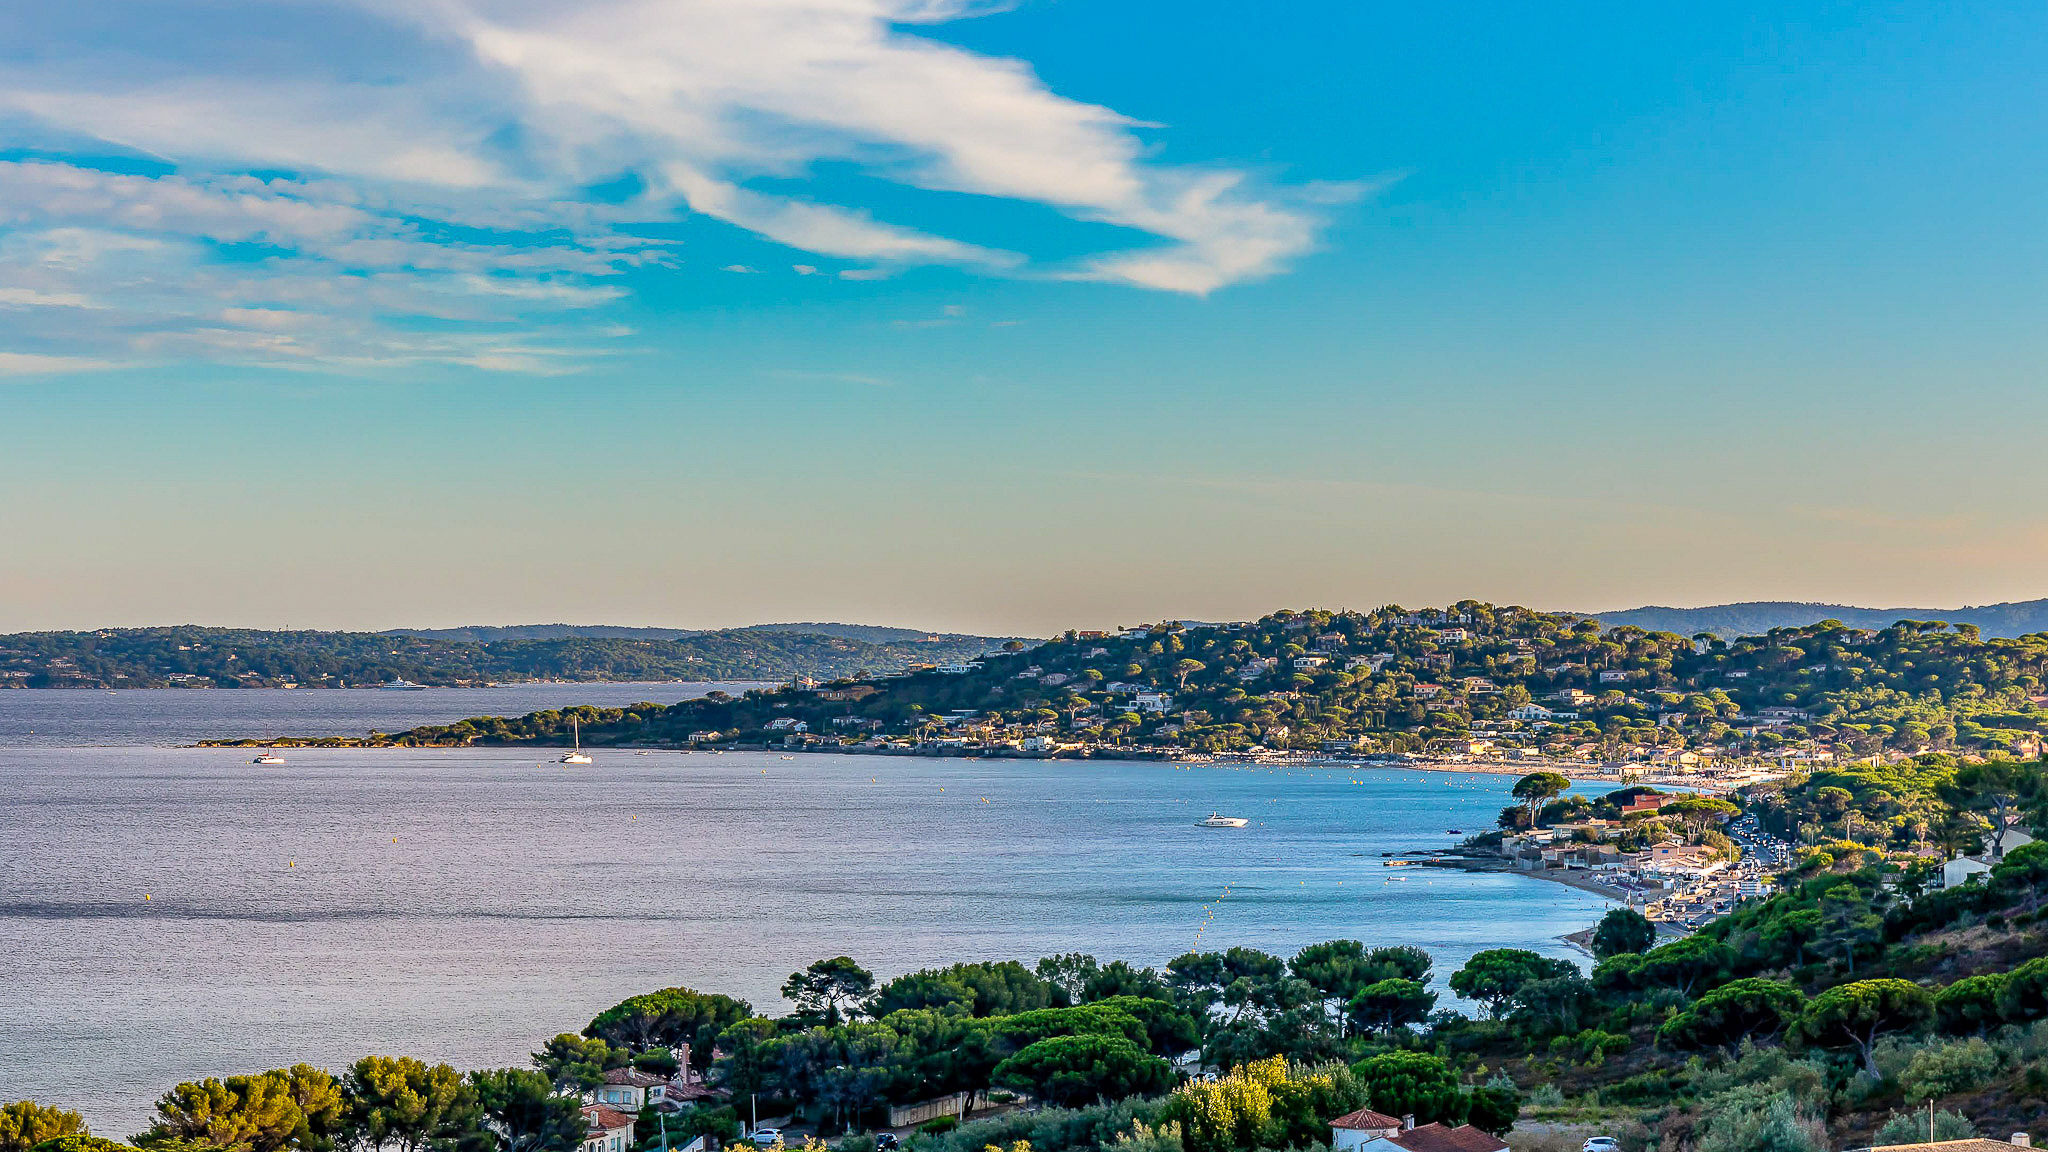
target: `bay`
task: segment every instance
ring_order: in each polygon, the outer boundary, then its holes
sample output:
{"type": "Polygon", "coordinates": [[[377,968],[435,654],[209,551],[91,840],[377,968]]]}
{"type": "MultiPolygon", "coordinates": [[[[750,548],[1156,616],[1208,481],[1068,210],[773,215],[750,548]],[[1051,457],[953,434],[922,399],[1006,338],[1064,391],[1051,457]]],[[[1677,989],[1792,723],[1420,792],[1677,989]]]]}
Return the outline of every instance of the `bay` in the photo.
{"type": "MultiPolygon", "coordinates": [[[[885,975],[958,960],[1020,958],[1077,950],[1155,965],[1192,948],[1257,947],[1283,954],[1330,937],[1421,945],[1436,956],[1436,989],[1474,950],[1511,945],[1580,961],[1557,937],[1592,923],[1607,904],[1586,892],[1514,875],[1382,867],[1381,852],[1449,845],[1448,828],[1483,829],[1509,800],[1510,777],[1332,767],[1283,769],[1118,762],[982,761],[818,754],[597,752],[596,764],[573,768],[509,749],[288,750],[284,766],[254,766],[247,752],[160,746],[252,719],[303,732],[263,701],[380,693],[150,692],[219,701],[257,714],[191,715],[100,727],[74,713],[105,693],[47,693],[33,728],[85,736],[0,746],[0,1093],[80,1109],[102,1135],[138,1130],[155,1098],[176,1081],[308,1061],[335,1069],[366,1053],[406,1053],[470,1068],[522,1063],[540,1041],[632,993],[678,984],[744,997],[769,1014],[786,1010],[775,990],[792,969],[843,952],[885,975]],[[1252,820],[1242,831],[1194,827],[1211,810],[1252,820]]],[[[395,729],[400,721],[355,713],[334,722],[395,729]]],[[[366,699],[358,709],[412,708],[412,701],[366,699]]],[[[462,699],[438,720],[487,711],[462,699]]]]}
{"type": "Polygon", "coordinates": [[[616,707],[644,702],[673,703],[720,689],[738,693],[761,683],[673,682],[572,683],[540,682],[481,688],[247,690],[243,689],[0,690],[0,748],[26,746],[105,746],[194,743],[201,740],[305,736],[364,736],[374,729],[389,732],[480,715],[514,716],[577,704],[616,707]]]}

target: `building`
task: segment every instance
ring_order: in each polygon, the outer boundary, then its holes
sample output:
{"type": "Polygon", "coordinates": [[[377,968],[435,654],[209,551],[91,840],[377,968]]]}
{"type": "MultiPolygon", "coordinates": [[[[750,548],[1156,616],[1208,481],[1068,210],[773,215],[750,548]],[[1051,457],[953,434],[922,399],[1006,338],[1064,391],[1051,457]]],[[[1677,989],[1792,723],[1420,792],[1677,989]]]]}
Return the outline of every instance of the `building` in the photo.
{"type": "Polygon", "coordinates": [[[1171,693],[1152,691],[1138,692],[1133,698],[1134,705],[1142,712],[1161,714],[1170,710],[1173,703],[1173,697],[1171,693]]]}
{"type": "Polygon", "coordinates": [[[608,1107],[629,1115],[636,1114],[648,1105],[659,1102],[667,1083],[665,1078],[630,1068],[615,1068],[605,1072],[603,1082],[588,1094],[592,1104],[608,1107]]]}
{"type": "Polygon", "coordinates": [[[936,671],[943,674],[956,675],[965,674],[981,669],[984,665],[979,661],[943,663],[936,666],[936,671]]]}
{"type": "Polygon", "coordinates": [[[824,701],[847,702],[857,702],[878,693],[879,689],[867,684],[858,684],[854,685],[821,689],[816,692],[817,698],[824,701]]]}
{"type": "Polygon", "coordinates": [[[1656,792],[1645,791],[1638,793],[1623,800],[1618,807],[1619,813],[1624,817],[1641,814],[1655,814],[1667,803],[1671,802],[1672,797],[1656,792]]]}
{"type": "MultiPolygon", "coordinates": [[[[1504,1141],[1469,1125],[1450,1127],[1438,1123],[1416,1126],[1412,1116],[1403,1116],[1395,1130],[1389,1131],[1383,1128],[1346,1130],[1359,1133],[1363,1138],[1352,1137],[1354,1143],[1337,1144],[1338,1121],[1332,1121],[1332,1152],[1489,1152],[1507,1152],[1508,1146],[1504,1141]]],[[[1383,1115],[1367,1113],[1377,1120],[1386,1120],[1383,1115]]]]}
{"type": "Polygon", "coordinates": [[[2014,1132],[2009,1140],[1999,1140],[1985,1137],[1904,1145],[1877,1146],[1856,1150],[1856,1152],[2010,1152],[2014,1149],[2028,1149],[2033,1147],[2029,1132],[2014,1132]]]}
{"type": "MultiPolygon", "coordinates": [[[[1987,842],[1986,850],[1980,854],[1959,856],[1943,865],[1943,888],[1959,887],[1989,873],[2000,858],[1991,856],[1987,842]]],[[[2013,825],[2008,824],[2001,842],[2002,852],[2008,853],[2023,844],[2031,843],[2034,838],[2013,825]]]]}
{"type": "Polygon", "coordinates": [[[1610,670],[1602,670],[1598,676],[1598,682],[1603,683],[1623,683],[1629,679],[1629,675],[1626,671],[1610,670]]]}
{"type": "Polygon", "coordinates": [[[1640,871],[1646,877],[1684,881],[1699,880],[1728,868],[1729,864],[1710,848],[1662,844],[1653,847],[1641,856],[1640,871]]]}
{"type": "Polygon", "coordinates": [[[1398,1134],[1401,1129],[1401,1120],[1365,1108],[1330,1120],[1332,1132],[1330,1146],[1332,1152],[1350,1152],[1363,1146],[1367,1141],[1381,1139],[1398,1134]]]}
{"type": "Polygon", "coordinates": [[[585,1133],[580,1152],[628,1152],[634,1141],[635,1119],[631,1116],[607,1105],[590,1105],[582,1109],[585,1122],[585,1133]]]}

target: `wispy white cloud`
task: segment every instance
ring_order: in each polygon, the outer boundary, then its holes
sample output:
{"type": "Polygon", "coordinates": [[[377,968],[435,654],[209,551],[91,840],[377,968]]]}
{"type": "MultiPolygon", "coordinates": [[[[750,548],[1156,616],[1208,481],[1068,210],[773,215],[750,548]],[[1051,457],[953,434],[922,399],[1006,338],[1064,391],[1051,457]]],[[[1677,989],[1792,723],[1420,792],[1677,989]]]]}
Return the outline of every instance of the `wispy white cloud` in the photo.
{"type": "Polygon", "coordinates": [[[572,318],[620,299],[619,273],[676,259],[670,246],[638,237],[634,226],[708,215],[809,255],[847,262],[841,279],[873,279],[931,263],[991,274],[1106,281],[1195,295],[1276,273],[1314,246],[1341,187],[1281,187],[1245,171],[1159,163],[1123,114],[1053,93],[1025,63],[951,47],[912,31],[987,9],[968,0],[297,0],[215,0],[204,22],[149,0],[107,0],[87,9],[0,13],[0,126],[46,155],[122,152],[160,162],[138,175],[79,162],[0,162],[0,337],[14,343],[19,314],[65,315],[18,355],[67,357],[95,348],[185,348],[221,358],[308,364],[427,358],[528,372],[573,359],[591,336],[572,318]],[[1034,259],[1029,236],[996,245],[939,234],[860,203],[832,203],[835,185],[810,179],[827,162],[914,189],[1043,204],[1077,221],[1117,226],[1129,242],[1079,259],[1034,259]],[[625,177],[634,191],[621,200],[585,192],[625,177]],[[529,329],[516,350],[499,330],[516,321],[529,329]],[[420,320],[449,326],[421,337],[420,320]]]}

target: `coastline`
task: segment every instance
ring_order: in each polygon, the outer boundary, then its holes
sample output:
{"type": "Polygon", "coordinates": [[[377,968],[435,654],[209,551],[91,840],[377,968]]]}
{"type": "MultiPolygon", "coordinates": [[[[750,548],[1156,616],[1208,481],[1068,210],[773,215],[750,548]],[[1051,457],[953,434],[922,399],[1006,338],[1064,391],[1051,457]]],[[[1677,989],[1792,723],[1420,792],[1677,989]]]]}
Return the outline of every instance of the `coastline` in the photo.
{"type": "MultiPolygon", "coordinates": [[[[1135,760],[1207,766],[1255,765],[1342,768],[1349,770],[1417,772],[1518,777],[1541,771],[1557,772],[1578,784],[1646,784],[1710,794],[1726,792],[1758,778],[1752,775],[1738,782],[1689,775],[1638,773],[1631,779],[1618,767],[1542,762],[1515,764],[1431,760],[1400,764],[1328,758],[1311,754],[1261,757],[1239,757],[1211,755],[1176,755],[1177,748],[1113,747],[1091,748],[1084,756],[1002,749],[877,748],[854,745],[785,748],[768,744],[739,744],[720,748],[665,743],[588,745],[591,751],[692,753],[766,751],[799,755],[812,754],[871,755],[956,760],[1135,760]]],[[[236,738],[226,737],[197,741],[192,747],[235,748],[328,748],[444,747],[567,748],[568,744],[538,741],[502,744],[408,743],[390,739],[404,733],[389,733],[382,738],[350,736],[236,738]]]]}

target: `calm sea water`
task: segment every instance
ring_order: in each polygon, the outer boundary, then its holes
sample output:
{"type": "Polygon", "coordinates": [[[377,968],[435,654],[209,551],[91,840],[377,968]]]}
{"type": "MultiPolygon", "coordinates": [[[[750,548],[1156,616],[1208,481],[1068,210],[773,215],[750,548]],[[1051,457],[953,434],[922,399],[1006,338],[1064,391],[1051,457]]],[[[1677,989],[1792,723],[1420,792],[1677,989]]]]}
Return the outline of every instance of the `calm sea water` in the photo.
{"type": "MultiPolygon", "coordinates": [[[[1156,964],[1189,949],[1250,945],[1281,953],[1334,936],[1425,946],[1437,956],[1438,982],[1477,949],[1512,945],[1577,959],[1556,937],[1591,924],[1605,904],[1588,893],[1523,877],[1381,867],[1381,852],[1449,844],[1448,828],[1485,828],[1506,802],[1511,778],[1427,773],[725,753],[597,753],[596,765],[572,769],[507,750],[288,751],[286,766],[255,767],[244,752],[159,746],[205,735],[311,731],[302,701],[312,696],[338,732],[416,723],[423,693],[0,693],[0,1101],[28,1097],[81,1109],[98,1132],[123,1136],[141,1125],[154,1098],[176,1081],[308,1060],[334,1068],[368,1052],[408,1053],[469,1067],[522,1063],[538,1042],[631,993],[676,984],[741,996],[777,1013],[781,978],[811,960],[846,952],[886,975],[959,959],[1029,958],[1072,949],[1156,964]],[[146,722],[104,723],[110,701],[136,695],[146,722]],[[1252,818],[1244,831],[1194,828],[1210,810],[1252,818]]],[[[579,685],[548,703],[641,696],[579,685]]],[[[460,693],[438,720],[485,711],[481,693],[460,693]]]]}
{"type": "Polygon", "coordinates": [[[0,690],[0,747],[189,744],[205,739],[277,736],[364,736],[374,729],[390,732],[477,715],[518,715],[577,703],[613,707],[643,702],[674,703],[720,688],[737,693],[758,683],[631,682],[627,683],[539,683],[475,689],[429,688],[413,691],[361,690],[0,690]]]}

